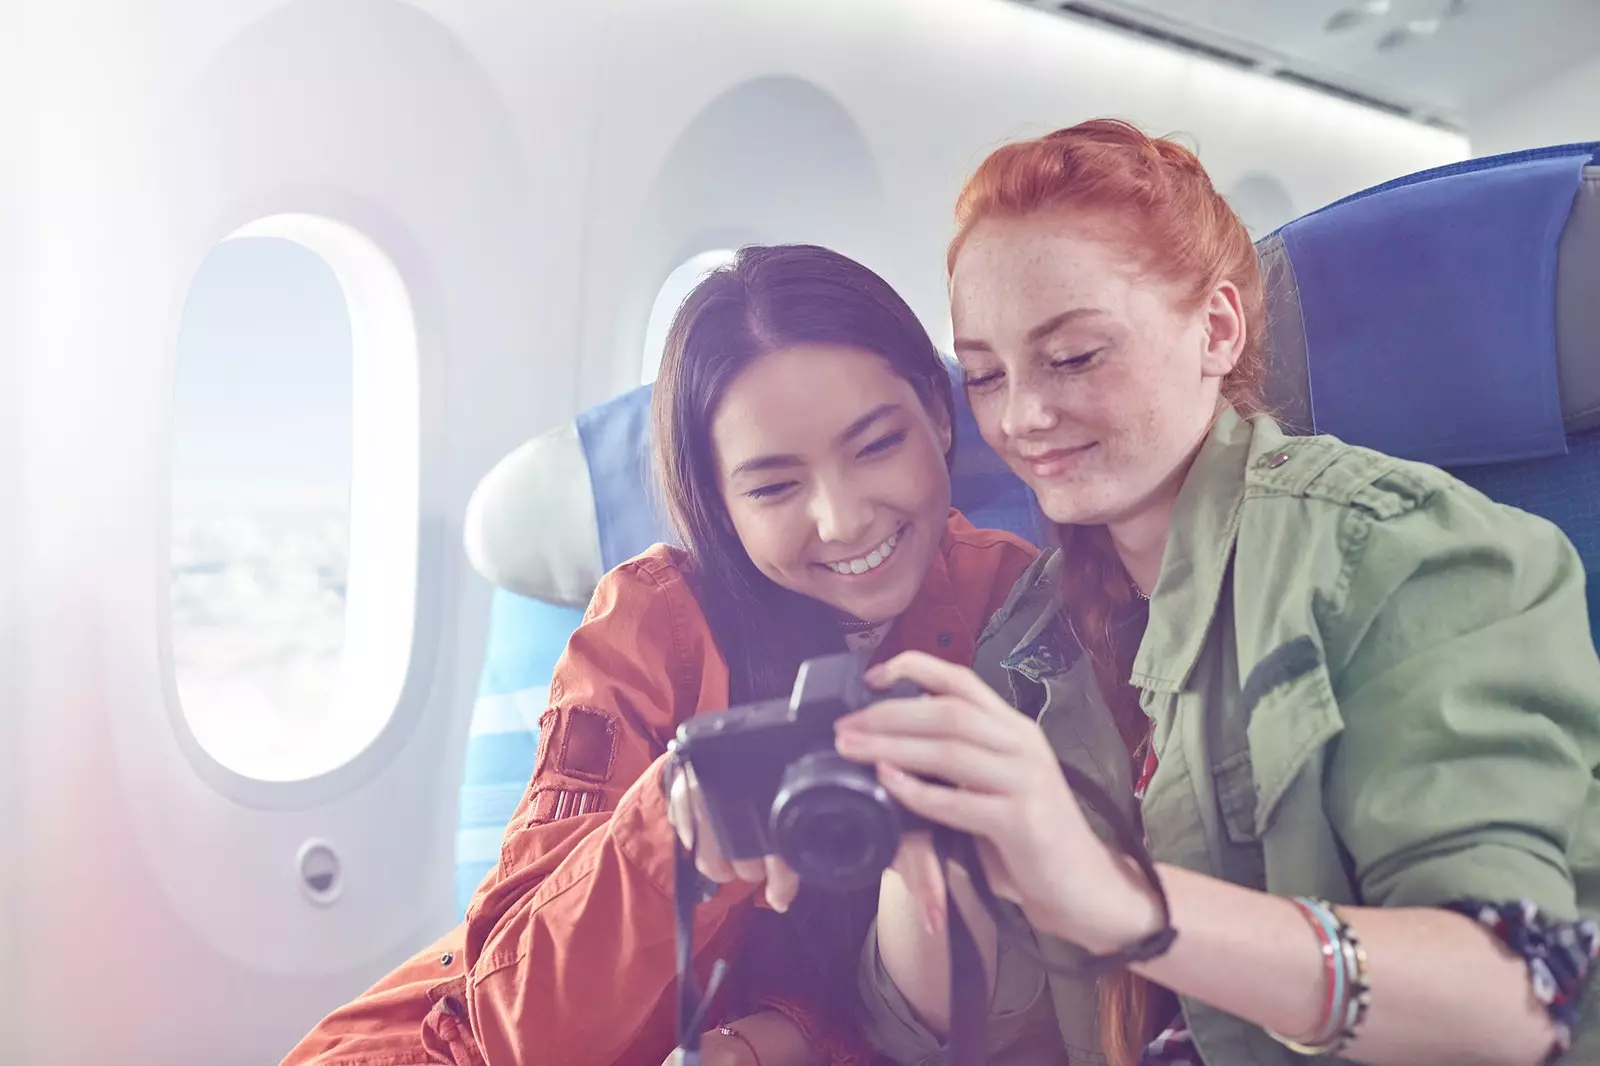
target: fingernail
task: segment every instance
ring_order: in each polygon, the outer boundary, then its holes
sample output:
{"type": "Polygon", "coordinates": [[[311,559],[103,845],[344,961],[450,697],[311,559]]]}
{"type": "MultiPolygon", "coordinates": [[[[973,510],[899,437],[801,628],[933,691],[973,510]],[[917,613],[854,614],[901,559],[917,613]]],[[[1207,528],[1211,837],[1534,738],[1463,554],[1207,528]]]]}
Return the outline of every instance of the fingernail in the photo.
{"type": "Polygon", "coordinates": [[[924,926],[927,933],[931,936],[937,936],[941,931],[943,914],[941,909],[933,905],[927,905],[924,909],[924,926]]]}
{"type": "Polygon", "coordinates": [[[884,664],[878,664],[870,667],[865,671],[863,676],[865,681],[870,685],[877,686],[885,684],[887,676],[887,671],[884,664]]]}

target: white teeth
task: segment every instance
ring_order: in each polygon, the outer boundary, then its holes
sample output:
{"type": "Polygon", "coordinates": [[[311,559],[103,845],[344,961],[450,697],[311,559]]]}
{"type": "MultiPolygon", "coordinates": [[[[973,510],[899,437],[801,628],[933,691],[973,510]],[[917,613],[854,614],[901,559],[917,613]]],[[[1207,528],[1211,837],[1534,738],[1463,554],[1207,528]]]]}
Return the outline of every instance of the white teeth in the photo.
{"type": "Polygon", "coordinates": [[[825,564],[836,573],[845,575],[860,574],[876,568],[889,558],[897,543],[898,533],[891,535],[881,544],[865,556],[844,562],[825,564]]]}

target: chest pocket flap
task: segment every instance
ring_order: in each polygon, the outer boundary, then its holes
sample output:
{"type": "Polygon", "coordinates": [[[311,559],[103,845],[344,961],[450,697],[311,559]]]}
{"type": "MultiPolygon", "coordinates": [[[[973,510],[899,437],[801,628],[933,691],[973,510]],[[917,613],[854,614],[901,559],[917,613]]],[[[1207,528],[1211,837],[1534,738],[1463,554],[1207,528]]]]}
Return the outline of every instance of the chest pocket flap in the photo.
{"type": "Polygon", "coordinates": [[[1306,763],[1344,729],[1320,646],[1310,636],[1300,636],[1272,650],[1253,667],[1241,688],[1240,701],[1246,721],[1252,771],[1256,788],[1255,831],[1265,835],[1279,802],[1306,763]]]}

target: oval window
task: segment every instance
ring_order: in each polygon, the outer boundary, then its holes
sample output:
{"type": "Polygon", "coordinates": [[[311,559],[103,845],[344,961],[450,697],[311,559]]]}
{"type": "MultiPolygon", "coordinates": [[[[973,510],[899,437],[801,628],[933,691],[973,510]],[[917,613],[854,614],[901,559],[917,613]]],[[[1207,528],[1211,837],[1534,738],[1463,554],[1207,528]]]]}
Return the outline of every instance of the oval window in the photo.
{"type": "Polygon", "coordinates": [[[225,768],[251,779],[288,782],[318,776],[346,763],[377,737],[399,703],[412,656],[417,561],[418,373],[412,314],[398,274],[373,244],[341,223],[305,216],[275,216],[240,230],[212,250],[194,277],[183,311],[174,372],[169,627],[173,680],[185,722],[201,748],[225,768]]]}
{"type": "Polygon", "coordinates": [[[664,281],[651,308],[646,331],[642,363],[641,384],[649,384],[656,378],[668,332],[678,309],[697,284],[710,272],[733,261],[736,253],[732,250],[720,249],[701,253],[692,257],[672,271],[664,281]]]}

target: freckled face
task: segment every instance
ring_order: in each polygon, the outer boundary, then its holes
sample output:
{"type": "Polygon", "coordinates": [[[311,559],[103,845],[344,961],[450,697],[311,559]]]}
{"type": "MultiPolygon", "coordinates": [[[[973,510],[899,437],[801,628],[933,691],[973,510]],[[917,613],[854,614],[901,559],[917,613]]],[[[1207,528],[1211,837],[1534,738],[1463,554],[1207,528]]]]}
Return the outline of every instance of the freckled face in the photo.
{"type": "Polygon", "coordinates": [[[735,531],[756,567],[775,583],[825,603],[851,617],[876,623],[903,613],[915,597],[945,528],[950,502],[950,482],[944,458],[951,432],[942,415],[929,414],[910,383],[896,374],[888,360],[870,351],[809,343],[780,350],[758,358],[730,384],[712,420],[711,434],[725,503],[735,531]]]}
{"type": "Polygon", "coordinates": [[[984,439],[1037,494],[1044,514],[1061,524],[1118,524],[1173,495],[1216,413],[1222,379],[1237,360],[1238,333],[1227,334],[1227,285],[1207,305],[1191,310],[1177,287],[1150,276],[1119,239],[1112,223],[1098,216],[1057,212],[978,222],[959,251],[952,276],[952,310],[956,353],[965,373],[969,400],[984,439]]]}

